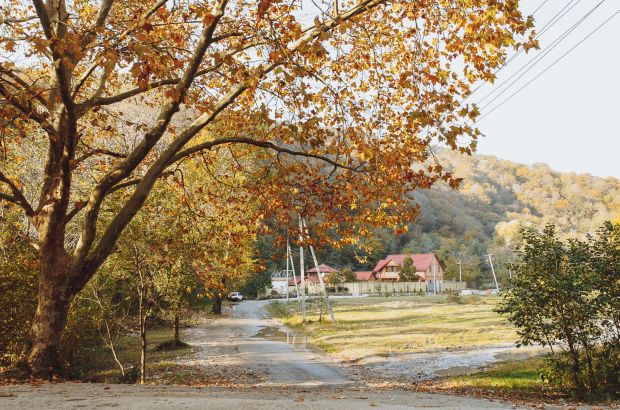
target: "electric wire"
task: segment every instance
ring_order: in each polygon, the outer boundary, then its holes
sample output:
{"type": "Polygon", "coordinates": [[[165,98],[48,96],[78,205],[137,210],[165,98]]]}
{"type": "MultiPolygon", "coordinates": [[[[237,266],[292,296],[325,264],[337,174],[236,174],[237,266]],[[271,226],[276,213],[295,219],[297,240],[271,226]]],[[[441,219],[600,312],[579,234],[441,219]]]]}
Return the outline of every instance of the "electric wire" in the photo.
{"type": "Polygon", "coordinates": [[[491,104],[507,91],[519,80],[538,64],[541,61],[567,37],[593,13],[606,0],[602,0],[569,28],[559,36],[540,54],[536,56],[520,68],[510,76],[497,87],[478,101],[477,104],[479,104],[494,94],[496,94],[490,101],[480,108],[482,110],[491,104]],[[518,77],[511,82],[510,81],[518,75],[518,77]]]}
{"type": "Polygon", "coordinates": [[[559,57],[551,64],[529,81],[518,89],[512,94],[492,109],[479,118],[478,121],[482,120],[507,102],[520,92],[537,79],[565,57],[569,54],[610,21],[616,16],[620,13],[620,9],[619,9],[609,17],[586,36],[567,51],[559,57]]]}
{"type": "MultiPolygon", "coordinates": [[[[579,0],[571,6],[571,5],[575,0],[571,0],[563,7],[542,27],[540,32],[538,32],[534,38],[534,40],[538,39],[541,35],[556,24],[560,19],[576,5],[582,0],[579,0]],[[569,10],[562,14],[561,13],[569,6],[570,6],[569,10]],[[558,19],[558,17],[561,14],[561,15],[558,19]]],[[[498,68],[492,74],[495,75],[504,68],[517,57],[523,52],[523,47],[515,53],[505,62],[498,68]]],[[[471,92],[467,98],[470,98],[474,94],[488,82],[486,80],[480,84],[471,92]]],[[[531,14],[533,15],[547,2],[545,1],[531,14]]]]}

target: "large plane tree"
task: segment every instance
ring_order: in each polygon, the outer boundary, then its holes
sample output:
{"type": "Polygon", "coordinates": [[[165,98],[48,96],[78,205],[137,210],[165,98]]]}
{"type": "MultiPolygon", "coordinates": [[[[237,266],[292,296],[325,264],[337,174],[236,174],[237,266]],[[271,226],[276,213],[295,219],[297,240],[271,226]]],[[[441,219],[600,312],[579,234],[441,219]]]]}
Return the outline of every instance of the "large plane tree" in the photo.
{"type": "Polygon", "coordinates": [[[38,304],[25,354],[32,374],[46,377],[60,369],[59,350],[70,303],[112,253],[121,234],[145,202],[158,179],[169,177],[176,164],[208,150],[255,147],[270,174],[270,186],[262,191],[266,209],[312,213],[346,238],[365,233],[365,224],[397,225],[416,216],[405,196],[416,188],[426,188],[442,178],[455,186],[459,181],[430,158],[430,145],[439,143],[465,153],[473,150],[479,132],[470,126],[478,110],[465,100],[475,82],[489,80],[505,60],[508,49],[533,46],[532,20],[521,15],[518,0],[334,0],[326,1],[279,0],[5,0],[0,7],[0,202],[4,203],[0,217],[36,249],[39,256],[38,304]]]}

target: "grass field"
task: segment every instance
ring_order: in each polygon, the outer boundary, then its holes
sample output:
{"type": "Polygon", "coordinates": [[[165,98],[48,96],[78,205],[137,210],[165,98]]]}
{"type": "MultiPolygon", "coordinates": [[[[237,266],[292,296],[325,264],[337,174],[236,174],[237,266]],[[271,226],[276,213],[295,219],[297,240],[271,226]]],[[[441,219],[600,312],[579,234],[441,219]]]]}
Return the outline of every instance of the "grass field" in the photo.
{"type": "MultiPolygon", "coordinates": [[[[509,323],[493,311],[499,298],[493,297],[462,298],[458,301],[450,301],[446,296],[406,296],[402,297],[376,297],[332,300],[337,321],[336,325],[331,324],[323,309],[323,321],[319,322],[320,304],[315,299],[309,303],[309,323],[303,331],[307,333],[314,344],[328,353],[346,360],[355,360],[372,355],[386,355],[390,353],[407,353],[426,352],[450,349],[467,349],[514,342],[516,338],[514,330],[509,323]]],[[[301,318],[297,302],[271,303],[269,307],[271,313],[282,320],[289,327],[301,330],[301,318]]]]}

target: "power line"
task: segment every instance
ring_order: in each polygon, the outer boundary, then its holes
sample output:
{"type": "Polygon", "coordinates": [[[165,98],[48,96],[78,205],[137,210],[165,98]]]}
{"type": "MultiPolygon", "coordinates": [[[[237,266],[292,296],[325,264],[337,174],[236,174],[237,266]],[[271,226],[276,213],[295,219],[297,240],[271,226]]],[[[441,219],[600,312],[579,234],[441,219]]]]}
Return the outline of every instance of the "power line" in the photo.
{"type": "Polygon", "coordinates": [[[538,78],[546,72],[570,53],[611,20],[620,13],[620,8],[602,23],[598,26],[585,37],[563,54],[532,79],[518,89],[512,94],[504,100],[499,104],[479,118],[478,121],[482,120],[503,105],[512,98],[538,78]]]}
{"type": "Polygon", "coordinates": [[[496,88],[479,100],[478,104],[494,94],[496,94],[489,102],[484,105],[481,109],[482,111],[507,91],[519,80],[526,74],[554,49],[580,25],[606,0],[602,0],[575,23],[570,28],[566,30],[549,45],[543,52],[543,53],[536,56],[520,68],[504,81],[496,88]],[[508,82],[518,75],[518,77],[508,84],[508,82]],[[502,88],[505,88],[497,94],[496,93],[502,88]],[[507,84],[506,88],[503,87],[507,84]]]}
{"type": "Polygon", "coordinates": [[[549,0],[544,0],[532,13],[532,15],[535,15],[537,11],[538,12],[548,1],[549,0]]]}
{"type": "MultiPolygon", "coordinates": [[[[565,15],[576,5],[583,0],[579,0],[571,6],[570,5],[576,0],[571,0],[563,7],[542,27],[540,32],[538,32],[534,38],[534,40],[538,39],[542,34],[552,27],[565,15]],[[559,15],[569,6],[571,7],[558,18],[559,15]]],[[[516,52],[505,62],[498,68],[492,74],[495,75],[521,54],[525,50],[521,48],[516,52]]],[[[486,80],[480,84],[471,92],[467,98],[471,97],[475,93],[488,82],[486,80]]],[[[536,8],[532,14],[533,15],[548,1],[546,0],[536,8]]]]}
{"type": "MultiPolygon", "coordinates": [[[[583,0],[579,0],[571,5],[569,5],[575,0],[572,0],[563,7],[554,17],[541,28],[534,38],[534,40],[538,39],[545,33],[554,26],[567,14],[577,5],[583,0]],[[562,12],[565,8],[570,6],[566,11],[562,12]],[[558,14],[563,13],[560,15],[558,14]]],[[[524,48],[521,48],[511,57],[507,60],[503,67],[507,65],[521,54],[524,50],[524,48]]]]}
{"type": "Polygon", "coordinates": [[[554,17],[542,27],[535,37],[537,39],[550,29],[576,6],[583,0],[577,0],[574,4],[573,1],[575,0],[571,0],[559,11],[554,15],[554,17]]]}

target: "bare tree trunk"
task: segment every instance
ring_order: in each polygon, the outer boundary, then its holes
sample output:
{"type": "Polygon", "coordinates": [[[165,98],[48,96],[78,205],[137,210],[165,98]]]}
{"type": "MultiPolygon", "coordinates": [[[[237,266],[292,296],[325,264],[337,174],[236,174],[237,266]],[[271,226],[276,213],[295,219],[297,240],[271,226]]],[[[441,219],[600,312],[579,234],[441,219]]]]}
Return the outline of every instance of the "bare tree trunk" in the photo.
{"type": "Polygon", "coordinates": [[[180,318],[178,313],[176,313],[174,317],[174,340],[176,345],[179,345],[180,343],[179,329],[180,325],[180,318]]]}
{"type": "Polygon", "coordinates": [[[33,376],[48,378],[54,375],[61,374],[63,369],[60,349],[61,345],[62,333],[66,323],[68,313],[73,296],[66,285],[62,286],[42,275],[39,281],[38,300],[36,312],[31,325],[30,338],[25,350],[27,357],[27,364],[33,376]]]}
{"type": "Polygon", "coordinates": [[[140,384],[145,384],[146,374],[146,350],[147,346],[146,331],[146,316],[141,321],[140,335],[141,339],[141,349],[140,372],[140,384]]]}
{"type": "Polygon", "coordinates": [[[146,374],[146,350],[147,346],[146,331],[147,313],[144,305],[146,297],[146,287],[143,281],[141,281],[140,291],[139,296],[139,309],[140,329],[141,349],[140,372],[140,384],[145,384],[146,374]]]}
{"type": "Polygon", "coordinates": [[[222,293],[218,292],[213,304],[212,309],[212,313],[219,315],[223,314],[222,313],[222,293]]]}

